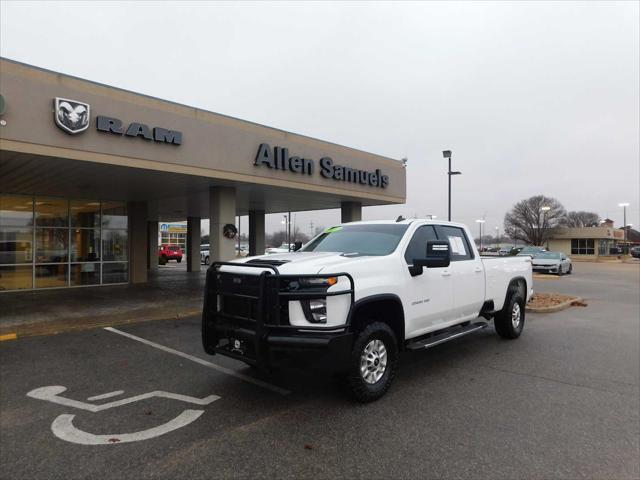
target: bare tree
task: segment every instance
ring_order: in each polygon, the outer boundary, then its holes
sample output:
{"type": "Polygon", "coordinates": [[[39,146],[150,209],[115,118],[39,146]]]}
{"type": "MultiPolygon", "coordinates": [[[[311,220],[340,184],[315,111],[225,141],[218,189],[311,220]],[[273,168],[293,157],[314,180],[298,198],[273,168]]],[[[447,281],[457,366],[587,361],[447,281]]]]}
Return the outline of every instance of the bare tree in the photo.
{"type": "Polygon", "coordinates": [[[567,213],[564,223],[565,226],[573,228],[577,228],[598,226],[600,222],[600,218],[598,214],[593,212],[581,211],[571,211],[567,213]]]}
{"type": "Polygon", "coordinates": [[[543,195],[537,195],[520,201],[505,215],[504,224],[505,233],[511,238],[516,240],[520,240],[532,245],[543,245],[556,228],[562,225],[566,218],[566,211],[560,202],[554,198],[547,197],[543,195]]]}

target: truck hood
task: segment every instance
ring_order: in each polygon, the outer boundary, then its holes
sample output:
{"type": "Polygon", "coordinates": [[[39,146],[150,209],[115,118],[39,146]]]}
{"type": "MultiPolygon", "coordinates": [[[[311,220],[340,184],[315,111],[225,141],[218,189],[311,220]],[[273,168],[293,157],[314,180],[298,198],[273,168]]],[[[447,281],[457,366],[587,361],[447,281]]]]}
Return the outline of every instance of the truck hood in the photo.
{"type": "Polygon", "coordinates": [[[262,262],[274,265],[281,274],[303,274],[326,273],[339,273],[351,265],[373,257],[367,256],[346,256],[343,254],[335,252],[294,252],[290,253],[274,254],[251,257],[233,262],[240,264],[249,262],[254,263],[262,262]]]}

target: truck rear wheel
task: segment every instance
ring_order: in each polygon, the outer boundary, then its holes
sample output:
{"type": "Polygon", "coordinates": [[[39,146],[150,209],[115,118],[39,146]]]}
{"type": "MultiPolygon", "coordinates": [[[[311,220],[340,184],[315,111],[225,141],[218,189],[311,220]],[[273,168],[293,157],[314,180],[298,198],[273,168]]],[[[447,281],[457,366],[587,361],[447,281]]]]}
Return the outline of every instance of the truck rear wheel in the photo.
{"type": "Polygon", "coordinates": [[[356,336],[351,355],[347,375],[347,379],[350,390],[355,399],[363,403],[374,401],[383,396],[390,387],[396,373],[398,360],[398,347],[396,337],[392,330],[387,324],[380,322],[373,322],[368,325],[356,336]]]}
{"type": "Polygon", "coordinates": [[[523,331],[525,319],[525,302],[520,292],[519,287],[510,287],[507,299],[503,308],[494,318],[494,323],[496,331],[501,338],[514,339],[519,337],[523,331]]]}

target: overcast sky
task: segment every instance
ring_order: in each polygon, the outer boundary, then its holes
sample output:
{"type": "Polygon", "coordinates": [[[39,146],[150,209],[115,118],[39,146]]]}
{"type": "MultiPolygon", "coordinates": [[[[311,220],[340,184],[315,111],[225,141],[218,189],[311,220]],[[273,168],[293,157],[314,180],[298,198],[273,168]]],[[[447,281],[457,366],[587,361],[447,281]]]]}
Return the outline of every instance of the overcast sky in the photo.
{"type": "MultiPolygon", "coordinates": [[[[10,2],[0,2],[0,55],[11,59],[399,159],[408,156],[406,205],[364,208],[364,219],[433,214],[445,219],[447,210],[446,165],[441,150],[453,149],[454,168],[464,174],[454,178],[453,219],[475,225],[474,220],[485,216],[487,233],[502,225],[505,212],[518,200],[538,193],[558,198],[568,210],[591,210],[622,223],[621,201],[631,202],[626,222],[639,226],[640,141],[639,2],[634,2],[356,3],[246,3],[242,4],[167,2],[111,3],[10,2]]],[[[339,222],[339,211],[297,213],[296,220],[307,232],[311,219],[317,226],[339,222]]],[[[281,214],[268,217],[268,231],[280,227],[281,214]]]]}

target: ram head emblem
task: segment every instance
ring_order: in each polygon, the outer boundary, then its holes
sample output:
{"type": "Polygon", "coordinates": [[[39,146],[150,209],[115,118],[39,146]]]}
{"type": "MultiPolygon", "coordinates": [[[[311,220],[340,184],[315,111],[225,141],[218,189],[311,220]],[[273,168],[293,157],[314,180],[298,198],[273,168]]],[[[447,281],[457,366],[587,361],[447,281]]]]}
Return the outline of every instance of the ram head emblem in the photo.
{"type": "Polygon", "coordinates": [[[86,103],[80,102],[73,100],[61,98],[55,98],[55,120],[57,125],[62,129],[68,133],[73,134],[79,133],[85,130],[89,127],[90,115],[90,105],[86,103]]]}

